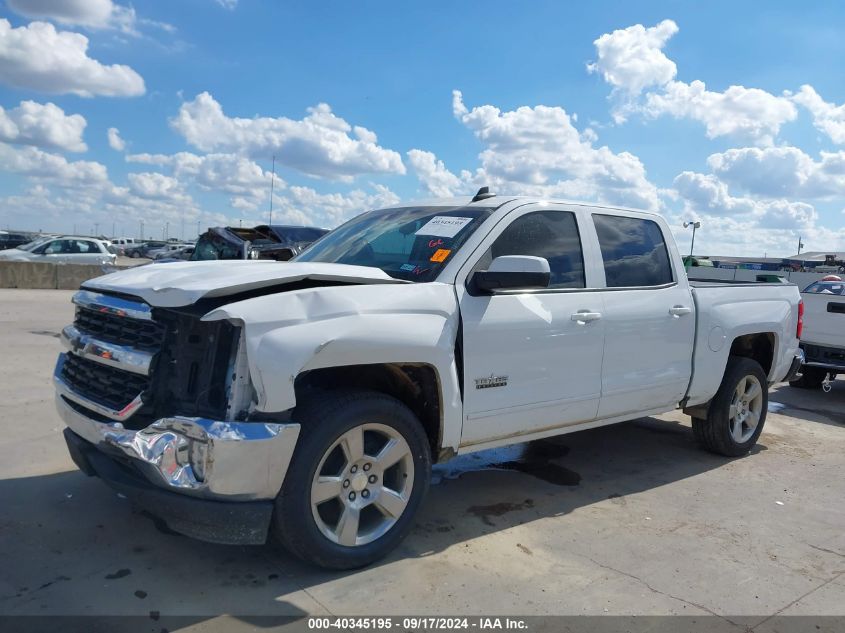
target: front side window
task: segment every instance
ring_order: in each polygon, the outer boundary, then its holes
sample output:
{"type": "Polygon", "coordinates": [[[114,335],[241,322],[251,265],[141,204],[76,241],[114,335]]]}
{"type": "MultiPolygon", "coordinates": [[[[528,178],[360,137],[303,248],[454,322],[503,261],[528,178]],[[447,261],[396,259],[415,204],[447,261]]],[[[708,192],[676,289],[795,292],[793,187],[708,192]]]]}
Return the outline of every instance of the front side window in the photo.
{"type": "Polygon", "coordinates": [[[658,286],[673,282],[672,269],[662,231],[656,222],[647,219],[599,214],[594,214],[593,218],[599,241],[604,265],[607,287],[631,287],[658,286]]]}
{"type": "Polygon", "coordinates": [[[360,215],[326,235],[297,257],[294,261],[323,262],[366,266],[379,268],[392,277],[417,282],[432,282],[473,233],[492,212],[493,208],[477,207],[407,207],[374,211],[360,215]]]}
{"type": "Polygon", "coordinates": [[[51,242],[44,247],[42,253],[46,255],[66,253],[70,251],[70,245],[69,241],[65,240],[56,240],[51,242]]]}
{"type": "Polygon", "coordinates": [[[553,211],[541,211],[526,214],[516,219],[498,237],[476,266],[478,270],[486,269],[496,257],[512,255],[534,256],[544,258],[549,262],[550,274],[549,288],[585,288],[585,278],[582,248],[575,215],[571,212],[553,211]]]}

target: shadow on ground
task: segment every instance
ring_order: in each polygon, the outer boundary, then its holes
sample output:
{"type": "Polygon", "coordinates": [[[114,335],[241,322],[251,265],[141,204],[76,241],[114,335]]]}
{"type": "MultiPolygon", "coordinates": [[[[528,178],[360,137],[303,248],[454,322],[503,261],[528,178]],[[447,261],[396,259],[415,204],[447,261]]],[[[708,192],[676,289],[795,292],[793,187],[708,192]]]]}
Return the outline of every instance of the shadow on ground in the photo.
{"type": "MultiPolygon", "coordinates": [[[[244,547],[214,545],[163,533],[98,480],[73,471],[49,475],[0,481],[0,507],[7,508],[0,529],[5,571],[0,593],[0,614],[73,614],[140,615],[157,624],[161,614],[211,617],[224,613],[293,616],[325,610],[307,591],[310,587],[359,572],[332,573],[310,567],[272,546],[244,547]]],[[[433,485],[410,536],[381,566],[387,574],[394,561],[424,558],[490,533],[547,517],[564,517],[575,510],[599,502],[625,504],[627,495],[669,484],[721,466],[727,460],[698,450],[687,425],[648,418],[638,421],[566,435],[544,441],[467,455],[435,468],[433,485]]],[[[755,451],[765,450],[765,437],[755,451]]]]}
{"type": "Polygon", "coordinates": [[[779,384],[772,388],[769,395],[769,407],[770,411],[809,421],[823,423],[831,423],[837,426],[845,426],[845,380],[839,378],[831,383],[831,392],[825,392],[820,389],[813,390],[794,388],[785,383],[779,384]]]}

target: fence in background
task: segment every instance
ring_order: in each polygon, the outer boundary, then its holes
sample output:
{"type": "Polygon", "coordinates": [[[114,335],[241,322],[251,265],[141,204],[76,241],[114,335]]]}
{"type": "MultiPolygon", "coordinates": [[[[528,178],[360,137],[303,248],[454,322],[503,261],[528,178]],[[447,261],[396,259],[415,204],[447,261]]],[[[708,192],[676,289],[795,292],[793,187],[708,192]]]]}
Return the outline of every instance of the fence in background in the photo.
{"type": "Polygon", "coordinates": [[[95,278],[116,270],[114,267],[94,264],[63,264],[40,262],[22,262],[0,261],[0,288],[53,289],[65,289],[74,290],[79,288],[81,284],[90,279],[95,278]]]}
{"type": "Polygon", "coordinates": [[[732,280],[741,281],[756,281],[758,275],[776,275],[782,277],[795,284],[802,290],[810,284],[821,279],[831,273],[823,273],[766,271],[742,269],[728,269],[705,267],[690,267],[687,272],[690,279],[706,281],[732,280]]]}

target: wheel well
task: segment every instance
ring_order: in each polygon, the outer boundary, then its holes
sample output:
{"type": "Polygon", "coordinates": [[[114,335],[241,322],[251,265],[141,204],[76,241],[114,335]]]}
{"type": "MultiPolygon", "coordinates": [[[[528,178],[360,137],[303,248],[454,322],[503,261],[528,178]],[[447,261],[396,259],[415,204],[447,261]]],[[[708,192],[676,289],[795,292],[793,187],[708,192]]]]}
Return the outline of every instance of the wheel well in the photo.
{"type": "Polygon", "coordinates": [[[734,340],[731,347],[730,355],[750,358],[758,362],[767,376],[771,373],[774,351],[774,336],[770,333],[757,333],[741,336],[734,340]]]}
{"type": "Polygon", "coordinates": [[[441,392],[437,374],[433,366],[422,364],[385,363],[342,366],[305,371],[297,377],[294,384],[296,400],[300,402],[319,393],[340,387],[368,389],[384,393],[396,398],[408,406],[421,422],[429,441],[432,456],[436,461],[440,456],[442,417],[441,392]]]}

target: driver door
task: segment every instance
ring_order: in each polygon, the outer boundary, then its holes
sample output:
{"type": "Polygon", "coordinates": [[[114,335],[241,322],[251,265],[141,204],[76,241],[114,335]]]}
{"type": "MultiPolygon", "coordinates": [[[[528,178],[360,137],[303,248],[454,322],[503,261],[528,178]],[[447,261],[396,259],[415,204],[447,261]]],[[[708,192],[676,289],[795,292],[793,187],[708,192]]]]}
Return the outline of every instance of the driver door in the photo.
{"type": "Polygon", "coordinates": [[[518,208],[495,228],[476,252],[456,284],[461,312],[464,367],[464,420],[461,445],[471,446],[538,432],[553,434],[554,429],[594,420],[597,414],[601,389],[602,352],[605,334],[601,293],[588,290],[596,283],[595,272],[583,262],[596,261],[584,250],[593,248],[580,240],[580,227],[585,220],[577,206],[532,204],[518,208]],[[473,290],[471,279],[474,270],[486,270],[493,258],[505,255],[528,255],[546,258],[551,266],[550,288],[541,290],[513,290],[484,294],[473,290]],[[590,313],[589,318],[578,318],[585,312],[590,313]]]}
{"type": "Polygon", "coordinates": [[[70,240],[64,239],[59,239],[48,243],[39,249],[41,257],[45,261],[53,263],[63,263],[67,261],[67,254],[69,253],[71,246],[70,240]]]}

